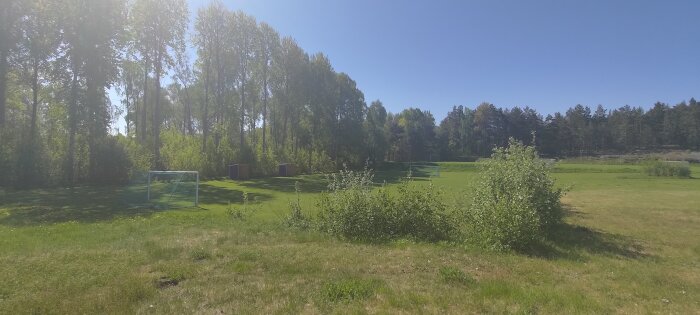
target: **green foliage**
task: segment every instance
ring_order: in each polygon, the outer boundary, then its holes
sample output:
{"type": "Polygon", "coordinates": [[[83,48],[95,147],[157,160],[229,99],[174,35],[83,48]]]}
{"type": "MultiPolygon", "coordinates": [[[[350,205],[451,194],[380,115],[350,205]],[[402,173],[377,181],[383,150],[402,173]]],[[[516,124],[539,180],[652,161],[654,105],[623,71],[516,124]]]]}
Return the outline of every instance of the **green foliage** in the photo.
{"type": "Polygon", "coordinates": [[[197,138],[184,135],[176,130],[171,129],[163,132],[161,136],[162,143],[161,154],[164,166],[170,170],[205,170],[205,156],[201,151],[201,144],[197,138]]]}
{"type": "Polygon", "coordinates": [[[675,177],[686,178],[690,178],[691,174],[690,165],[688,162],[682,161],[668,161],[652,160],[644,163],[644,172],[651,176],[675,177]]]}
{"type": "Polygon", "coordinates": [[[417,108],[409,108],[396,115],[390,115],[387,121],[389,128],[389,139],[391,146],[389,153],[395,161],[427,161],[436,159],[438,154],[433,154],[435,141],[435,119],[431,113],[417,108]]]}
{"type": "Polygon", "coordinates": [[[398,187],[398,193],[394,202],[392,215],[395,227],[394,234],[401,237],[406,236],[421,240],[436,241],[448,239],[453,231],[454,227],[452,217],[445,203],[443,194],[430,182],[427,187],[416,186],[410,179],[402,182],[398,187]]]}
{"type": "Polygon", "coordinates": [[[466,215],[470,229],[468,233],[486,246],[497,250],[524,249],[545,238],[551,227],[561,222],[563,209],[560,200],[562,190],[555,188],[553,179],[549,176],[550,168],[547,163],[539,158],[534,147],[528,146],[511,139],[508,147],[495,149],[491,159],[484,163],[479,185],[475,188],[473,203],[466,215]]]}
{"type": "Polygon", "coordinates": [[[91,176],[91,181],[95,183],[106,184],[122,184],[128,182],[129,176],[133,169],[133,164],[125,147],[121,141],[113,137],[110,137],[93,147],[95,158],[92,166],[93,170],[91,176]]]}
{"type": "Polygon", "coordinates": [[[366,168],[362,171],[354,171],[347,168],[330,176],[329,192],[323,193],[318,203],[319,209],[318,222],[321,230],[344,238],[363,241],[380,241],[402,237],[428,241],[435,241],[447,239],[453,230],[453,223],[440,194],[431,183],[426,187],[419,187],[414,185],[411,180],[405,180],[397,187],[397,192],[393,194],[384,186],[373,190],[373,173],[366,168]]]}
{"type": "MultiPolygon", "coordinates": [[[[168,129],[162,133],[161,138],[162,143],[161,154],[162,162],[166,169],[173,170],[199,171],[202,177],[214,177],[224,175],[227,171],[226,166],[233,160],[236,153],[232,147],[227,145],[221,145],[217,147],[213,145],[208,145],[206,151],[202,152],[201,142],[201,138],[197,136],[186,135],[175,129],[168,129]]],[[[221,141],[225,143],[230,140],[226,137],[222,137],[221,141]]],[[[208,142],[213,144],[213,140],[208,142]]]]}
{"type": "Polygon", "coordinates": [[[131,167],[127,173],[128,177],[132,179],[140,176],[151,169],[152,153],[146,148],[133,139],[119,135],[116,139],[124,149],[131,163],[131,167]]]}

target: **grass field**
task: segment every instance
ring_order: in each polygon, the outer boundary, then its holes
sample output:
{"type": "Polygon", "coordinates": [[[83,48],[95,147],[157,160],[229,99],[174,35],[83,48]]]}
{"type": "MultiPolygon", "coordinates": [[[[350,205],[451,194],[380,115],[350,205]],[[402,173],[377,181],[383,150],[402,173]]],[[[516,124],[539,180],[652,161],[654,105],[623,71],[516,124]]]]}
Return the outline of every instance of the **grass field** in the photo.
{"type": "MultiPolygon", "coordinates": [[[[572,188],[563,200],[570,211],[555,240],[534,254],[493,253],[456,244],[428,244],[400,241],[381,244],[348,243],[314,232],[297,231],[283,226],[289,202],[296,199],[294,181],[301,182],[301,201],[305,211],[313,211],[316,194],[325,188],[323,176],[257,179],[238,183],[226,180],[201,183],[201,207],[172,210],[131,206],[130,201],[141,196],[128,188],[102,187],[59,188],[0,192],[0,314],[43,313],[321,313],[669,313],[688,314],[700,311],[700,179],[657,178],[643,175],[636,165],[565,164],[558,164],[554,175],[560,185],[572,188]],[[247,211],[240,210],[244,191],[250,199],[247,211]]],[[[444,190],[449,204],[468,199],[478,171],[475,163],[443,163],[434,184],[444,190]]],[[[377,181],[396,182],[401,173],[397,170],[377,173],[377,181]]],[[[693,175],[700,178],[700,168],[693,165],[693,175]]],[[[418,177],[419,184],[428,180],[418,177]]]]}

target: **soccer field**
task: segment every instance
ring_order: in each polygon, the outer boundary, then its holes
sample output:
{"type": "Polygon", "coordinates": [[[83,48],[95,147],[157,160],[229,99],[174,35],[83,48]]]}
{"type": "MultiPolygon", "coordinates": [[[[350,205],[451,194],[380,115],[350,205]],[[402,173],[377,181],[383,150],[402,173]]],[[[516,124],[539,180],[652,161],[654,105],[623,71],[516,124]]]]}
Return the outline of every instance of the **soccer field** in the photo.
{"type": "MultiPolygon", "coordinates": [[[[661,178],[644,175],[637,165],[559,164],[553,170],[559,186],[571,188],[563,200],[568,209],[564,224],[551,242],[534,253],[495,253],[451,243],[428,244],[402,240],[376,244],[346,242],[318,232],[295,230],[284,225],[284,219],[289,213],[289,202],[296,200],[295,181],[301,184],[300,202],[304,211],[312,214],[319,193],[326,188],[325,177],[318,175],[293,178],[266,178],[237,182],[222,180],[201,182],[199,208],[134,207],[129,202],[143,193],[127,187],[91,187],[38,189],[26,191],[0,191],[0,313],[225,313],[542,313],[695,313],[700,307],[700,179],[661,178]],[[242,206],[244,193],[249,201],[242,206]]],[[[477,163],[440,163],[439,177],[432,178],[450,205],[466,206],[478,172],[477,163]]],[[[380,171],[374,179],[393,185],[403,175],[399,170],[380,171]]],[[[417,184],[428,184],[428,177],[415,177],[417,184]]],[[[700,167],[693,166],[693,176],[700,177],[700,167]]]]}

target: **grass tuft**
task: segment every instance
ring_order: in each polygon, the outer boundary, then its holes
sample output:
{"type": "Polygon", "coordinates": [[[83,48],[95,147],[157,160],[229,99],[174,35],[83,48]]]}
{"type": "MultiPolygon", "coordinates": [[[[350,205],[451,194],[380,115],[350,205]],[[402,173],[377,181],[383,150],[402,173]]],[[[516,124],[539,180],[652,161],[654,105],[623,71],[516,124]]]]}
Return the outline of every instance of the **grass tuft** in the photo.
{"type": "Polygon", "coordinates": [[[476,282],[473,278],[468,275],[461,270],[454,267],[441,267],[438,273],[441,281],[445,283],[451,284],[464,285],[470,285],[476,282]]]}
{"type": "Polygon", "coordinates": [[[378,280],[372,279],[343,279],[334,281],[325,284],[322,291],[322,295],[325,300],[331,302],[336,302],[368,299],[373,296],[382,283],[378,280]]]}
{"type": "Polygon", "coordinates": [[[210,252],[203,248],[198,248],[193,250],[190,254],[191,259],[195,261],[199,261],[211,259],[212,258],[212,254],[210,252]]]}

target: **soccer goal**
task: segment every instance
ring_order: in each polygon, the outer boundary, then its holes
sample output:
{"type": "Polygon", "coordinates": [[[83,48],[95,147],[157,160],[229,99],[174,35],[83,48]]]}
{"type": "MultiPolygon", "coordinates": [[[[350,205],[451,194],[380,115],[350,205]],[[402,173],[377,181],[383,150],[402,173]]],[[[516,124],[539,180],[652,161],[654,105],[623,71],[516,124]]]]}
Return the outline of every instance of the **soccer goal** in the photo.
{"type": "Polygon", "coordinates": [[[147,198],[148,202],[157,206],[172,207],[185,207],[193,205],[196,207],[199,203],[199,173],[196,171],[149,171],[147,185],[147,198]]]}

